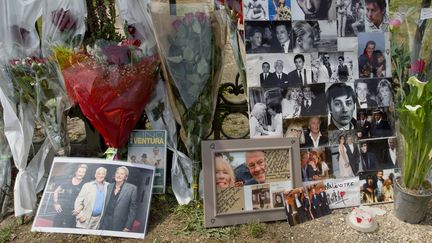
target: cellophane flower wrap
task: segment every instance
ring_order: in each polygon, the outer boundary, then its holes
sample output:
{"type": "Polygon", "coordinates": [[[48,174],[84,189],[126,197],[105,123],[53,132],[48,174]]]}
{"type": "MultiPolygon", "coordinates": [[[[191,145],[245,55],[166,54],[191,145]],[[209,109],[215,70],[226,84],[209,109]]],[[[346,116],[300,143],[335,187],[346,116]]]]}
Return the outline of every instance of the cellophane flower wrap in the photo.
{"type": "Polygon", "coordinates": [[[168,81],[167,88],[172,110],[177,121],[181,125],[180,136],[186,148],[188,156],[195,162],[193,168],[193,180],[192,187],[194,191],[194,199],[198,198],[198,180],[201,167],[201,141],[207,137],[210,131],[217,97],[218,88],[221,78],[221,65],[223,57],[221,50],[225,41],[225,29],[222,23],[217,21],[214,12],[207,3],[189,4],[176,4],[177,13],[169,13],[167,5],[156,1],[151,4],[152,17],[160,54],[163,60],[164,74],[168,81]]]}
{"type": "MultiPolygon", "coordinates": [[[[131,34],[128,35],[129,39],[121,41],[116,41],[114,35],[105,35],[104,39],[97,39],[102,37],[95,32],[91,38],[95,39],[94,44],[86,46],[86,52],[71,53],[64,55],[68,61],[64,63],[62,71],[64,76],[67,92],[72,102],[79,105],[82,112],[95,128],[103,137],[107,146],[116,149],[122,147],[127,141],[129,134],[139,120],[149,99],[158,78],[159,57],[148,51],[142,49],[143,43],[148,43],[148,39],[136,38],[131,34]]],[[[99,14],[99,23],[90,19],[87,21],[102,27],[108,19],[115,20],[114,1],[108,1],[107,6],[99,2],[87,1],[87,7],[99,11],[105,12],[109,10],[109,18],[99,14]]],[[[144,38],[152,38],[150,35],[144,38]]]]}
{"type": "Polygon", "coordinates": [[[15,181],[14,196],[15,215],[19,216],[33,212],[37,200],[36,193],[43,189],[46,179],[45,175],[55,153],[61,150],[62,146],[61,131],[61,115],[67,102],[62,77],[57,62],[53,59],[41,55],[39,36],[35,27],[37,19],[41,16],[43,2],[34,0],[18,0],[16,1],[3,1],[0,5],[0,16],[5,20],[0,23],[1,34],[0,39],[1,64],[0,77],[0,98],[3,109],[4,131],[10,147],[14,162],[19,171],[15,181]],[[30,155],[32,140],[36,122],[42,125],[47,137],[36,154],[30,155]]]}

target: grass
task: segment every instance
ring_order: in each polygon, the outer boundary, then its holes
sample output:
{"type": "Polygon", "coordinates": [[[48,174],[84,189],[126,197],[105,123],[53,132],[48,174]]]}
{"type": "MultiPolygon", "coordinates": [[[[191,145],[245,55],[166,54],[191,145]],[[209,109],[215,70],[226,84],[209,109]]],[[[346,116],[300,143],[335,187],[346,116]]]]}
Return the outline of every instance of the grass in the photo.
{"type": "Polygon", "coordinates": [[[13,222],[5,226],[2,226],[0,229],[0,242],[9,242],[13,241],[13,237],[14,233],[18,229],[20,224],[16,221],[13,221],[13,222]]]}
{"type": "Polygon", "coordinates": [[[265,233],[266,229],[266,225],[262,223],[254,222],[251,223],[247,225],[247,230],[252,237],[257,238],[261,238],[264,233],[265,233]]]}

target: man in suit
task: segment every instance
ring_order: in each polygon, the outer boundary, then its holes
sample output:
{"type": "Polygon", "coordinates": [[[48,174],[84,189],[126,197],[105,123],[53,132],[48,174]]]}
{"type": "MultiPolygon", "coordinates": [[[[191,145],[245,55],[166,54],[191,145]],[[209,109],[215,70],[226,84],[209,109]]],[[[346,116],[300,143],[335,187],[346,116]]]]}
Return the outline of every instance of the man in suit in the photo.
{"type": "Polygon", "coordinates": [[[270,76],[270,71],[269,73],[270,68],[270,64],[267,62],[263,62],[262,65],[262,71],[264,72],[260,73],[260,82],[261,86],[264,86],[265,84],[268,80],[270,76]]]}
{"type": "Polygon", "coordinates": [[[331,211],[329,207],[328,198],[327,200],[327,195],[323,188],[320,188],[319,196],[321,199],[321,211],[323,215],[326,215],[331,213],[331,211]]]}
{"type": "Polygon", "coordinates": [[[301,162],[302,180],[305,181],[311,181],[312,179],[313,173],[313,169],[311,165],[309,165],[309,155],[307,151],[301,151],[301,162]]]}
{"type": "Polygon", "coordinates": [[[327,111],[325,107],[325,103],[320,100],[318,100],[314,94],[313,94],[310,86],[304,86],[302,90],[303,94],[303,99],[301,103],[301,110],[300,115],[303,116],[313,116],[327,114],[327,111]]]}
{"type": "Polygon", "coordinates": [[[327,145],[328,141],[328,137],[322,135],[321,132],[321,121],[319,117],[315,116],[309,119],[309,124],[308,129],[309,127],[309,132],[305,134],[305,142],[304,147],[313,147],[317,148],[318,147],[327,145]]]}
{"type": "Polygon", "coordinates": [[[314,187],[312,190],[312,213],[314,217],[314,218],[318,218],[322,216],[322,214],[321,210],[322,204],[321,199],[315,189],[314,187]]]}
{"type": "Polygon", "coordinates": [[[330,82],[334,76],[333,69],[330,63],[330,57],[328,53],[323,53],[321,56],[322,60],[322,64],[320,64],[317,74],[318,76],[317,80],[321,83],[328,82],[330,82]]]}
{"type": "Polygon", "coordinates": [[[356,102],[358,108],[364,109],[373,107],[377,107],[377,103],[376,101],[369,98],[369,93],[368,86],[366,80],[357,80],[355,83],[355,88],[357,97],[356,102]]]}
{"type": "Polygon", "coordinates": [[[383,170],[378,170],[376,176],[375,175],[374,181],[376,185],[376,197],[378,202],[382,202],[383,201],[382,188],[384,184],[384,180],[385,181],[383,177],[383,170]]]}
{"type": "Polygon", "coordinates": [[[326,92],[328,109],[331,115],[330,123],[327,130],[352,130],[356,129],[357,123],[353,116],[355,108],[355,97],[354,92],[351,86],[349,86],[344,83],[333,83],[327,90],[326,92]]]}
{"type": "Polygon", "coordinates": [[[371,128],[371,136],[374,137],[387,137],[392,135],[392,129],[388,121],[383,119],[383,111],[382,111],[379,109],[378,109],[373,113],[374,117],[374,120],[372,121],[371,128]]]}
{"type": "Polygon", "coordinates": [[[359,114],[359,119],[357,122],[357,134],[358,138],[365,139],[363,138],[368,138],[370,137],[371,123],[367,120],[367,116],[365,111],[360,111],[359,114]]]}
{"type": "Polygon", "coordinates": [[[396,142],[396,138],[394,137],[390,137],[392,138],[388,138],[388,149],[385,150],[383,154],[383,158],[382,160],[384,164],[385,162],[386,168],[392,169],[390,168],[395,168],[399,167],[399,164],[397,160],[396,142]]]}
{"type": "Polygon", "coordinates": [[[297,212],[297,216],[298,218],[297,223],[302,223],[307,221],[307,215],[305,211],[303,203],[301,199],[301,194],[297,193],[295,193],[294,196],[294,207],[297,212]]]}
{"type": "Polygon", "coordinates": [[[296,69],[288,73],[288,78],[290,82],[290,85],[306,85],[307,83],[306,69],[304,67],[305,60],[304,55],[300,54],[298,54],[294,56],[294,61],[296,68],[296,69]]]}
{"type": "Polygon", "coordinates": [[[287,53],[291,52],[292,48],[291,37],[291,27],[282,22],[278,22],[275,27],[275,31],[278,42],[277,45],[271,47],[272,52],[287,53]]]}
{"type": "Polygon", "coordinates": [[[105,210],[105,197],[107,193],[107,188],[109,183],[105,182],[105,178],[107,173],[107,169],[103,167],[99,167],[95,173],[95,180],[84,184],[75,201],[74,205],[74,209],[72,213],[76,218],[76,228],[93,229],[98,229],[101,221],[101,218],[105,210]]]}
{"type": "Polygon", "coordinates": [[[346,150],[351,168],[354,174],[354,175],[358,175],[360,159],[360,152],[357,145],[353,143],[353,139],[351,135],[347,135],[347,143],[345,144],[346,150]]]}
{"type": "Polygon", "coordinates": [[[287,74],[283,72],[283,66],[284,64],[282,60],[276,60],[275,65],[274,63],[275,71],[275,72],[270,74],[268,81],[269,79],[269,81],[265,83],[264,84],[262,87],[274,87],[285,86],[289,85],[289,81],[288,76],[287,74]]]}
{"type": "Polygon", "coordinates": [[[129,171],[127,167],[121,166],[116,169],[115,176],[115,182],[109,185],[106,197],[105,204],[106,211],[103,215],[101,226],[101,230],[106,230],[121,231],[128,232],[132,230],[133,222],[135,220],[137,207],[137,187],[134,185],[126,182],[129,175],[129,171]]]}
{"type": "Polygon", "coordinates": [[[374,153],[368,151],[368,144],[365,142],[361,144],[361,153],[362,167],[362,171],[366,171],[373,170],[377,169],[377,166],[378,162],[376,157],[374,153]]]}

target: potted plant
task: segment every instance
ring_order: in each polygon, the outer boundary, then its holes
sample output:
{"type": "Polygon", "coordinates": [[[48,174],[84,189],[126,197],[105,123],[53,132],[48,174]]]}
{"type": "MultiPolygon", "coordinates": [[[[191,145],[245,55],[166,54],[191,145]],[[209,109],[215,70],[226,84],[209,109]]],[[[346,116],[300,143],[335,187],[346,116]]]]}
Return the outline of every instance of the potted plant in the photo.
{"type": "Polygon", "coordinates": [[[390,20],[391,30],[393,26],[392,60],[394,75],[394,79],[398,81],[396,112],[398,117],[397,121],[399,144],[399,153],[398,160],[401,161],[401,177],[396,178],[394,185],[394,197],[395,213],[396,217],[403,221],[411,223],[419,223],[424,217],[428,209],[428,205],[432,197],[431,182],[427,179],[432,167],[432,83],[430,70],[425,69],[432,61],[429,50],[422,46],[426,21],[419,26],[408,24],[414,19],[408,19],[408,16],[412,17],[418,8],[408,8],[403,11],[399,11],[399,19],[390,20]],[[397,44],[402,42],[407,32],[411,45],[397,44]],[[412,26],[417,26],[416,32],[414,37],[408,33],[412,26]],[[425,63],[424,59],[428,59],[425,63]],[[424,49],[423,53],[420,51],[424,49]],[[402,23],[406,24],[401,26],[402,23]]]}

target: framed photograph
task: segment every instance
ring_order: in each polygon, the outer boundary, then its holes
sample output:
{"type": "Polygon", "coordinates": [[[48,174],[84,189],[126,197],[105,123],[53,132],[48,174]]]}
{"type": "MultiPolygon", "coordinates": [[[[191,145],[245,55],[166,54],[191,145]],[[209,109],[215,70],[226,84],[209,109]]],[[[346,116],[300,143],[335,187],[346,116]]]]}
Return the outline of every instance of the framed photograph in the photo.
{"type": "Polygon", "coordinates": [[[214,141],[202,141],[202,152],[204,176],[204,197],[205,227],[215,227],[253,222],[262,222],[286,219],[283,201],[285,191],[302,186],[300,167],[293,161],[299,161],[299,144],[296,138],[275,138],[271,139],[218,140],[214,141]]]}
{"type": "Polygon", "coordinates": [[[166,173],[166,130],[134,130],[130,135],[128,146],[128,162],[135,163],[150,165],[155,167],[155,175],[153,189],[153,194],[161,194],[165,193],[166,173]]]}
{"type": "Polygon", "coordinates": [[[42,232],[99,235],[132,238],[144,238],[146,231],[155,170],[153,166],[142,164],[134,164],[118,161],[110,161],[103,159],[55,157],[45,189],[31,231],[42,232]]]}

